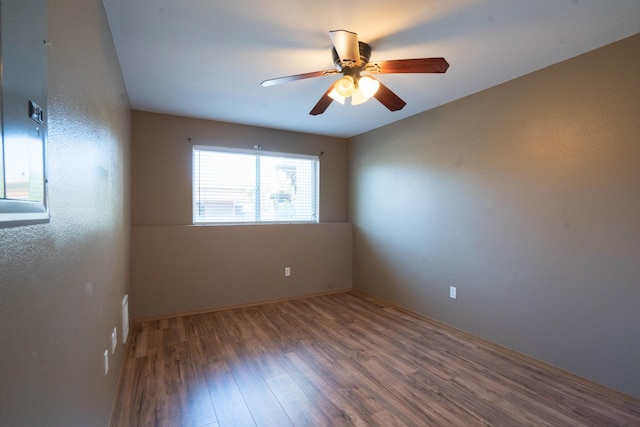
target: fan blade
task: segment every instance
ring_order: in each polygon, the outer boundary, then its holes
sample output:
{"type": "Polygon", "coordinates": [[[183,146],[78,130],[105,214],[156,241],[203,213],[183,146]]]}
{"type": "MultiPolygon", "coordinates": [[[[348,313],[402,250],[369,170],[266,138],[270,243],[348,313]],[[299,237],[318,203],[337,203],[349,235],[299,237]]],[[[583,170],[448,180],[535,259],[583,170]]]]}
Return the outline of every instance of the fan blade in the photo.
{"type": "Polygon", "coordinates": [[[395,60],[370,62],[366,67],[366,71],[381,73],[385,74],[394,73],[445,73],[449,67],[449,63],[442,57],[436,58],[427,58],[413,59],[395,60]]]}
{"type": "Polygon", "coordinates": [[[329,87],[329,88],[309,113],[311,115],[318,115],[324,113],[333,100],[329,95],[334,87],[335,83],[329,87]]]}
{"type": "Polygon", "coordinates": [[[373,96],[381,103],[387,108],[391,111],[397,111],[402,109],[407,103],[399,97],[387,87],[381,83],[377,91],[373,96]]]}
{"type": "Polygon", "coordinates": [[[356,33],[351,32],[344,30],[335,30],[329,32],[331,39],[339,58],[343,62],[351,62],[358,66],[360,65],[360,55],[358,37],[356,33]]]}
{"type": "Polygon", "coordinates": [[[261,83],[261,86],[266,87],[289,82],[310,78],[327,76],[330,75],[339,74],[339,71],[335,70],[326,70],[320,71],[307,73],[288,76],[266,80],[261,83]]]}

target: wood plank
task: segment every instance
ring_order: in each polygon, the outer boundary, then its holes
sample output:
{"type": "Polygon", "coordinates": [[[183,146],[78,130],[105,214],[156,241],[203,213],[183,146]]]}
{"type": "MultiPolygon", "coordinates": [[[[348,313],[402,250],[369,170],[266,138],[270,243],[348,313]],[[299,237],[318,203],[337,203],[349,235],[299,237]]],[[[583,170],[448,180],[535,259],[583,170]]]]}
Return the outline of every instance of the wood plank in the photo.
{"type": "Polygon", "coordinates": [[[233,311],[219,313],[221,341],[227,364],[252,415],[257,426],[285,426],[292,425],[291,421],[273,394],[261,375],[257,366],[259,362],[253,358],[247,339],[254,339],[254,335],[238,322],[237,314],[233,311]]]}
{"type": "Polygon", "coordinates": [[[206,380],[220,427],[246,427],[255,426],[256,424],[232,374],[225,362],[217,362],[207,363],[204,368],[206,380]]]}
{"type": "Polygon", "coordinates": [[[271,377],[266,380],[268,385],[295,426],[310,426],[310,427],[329,424],[329,420],[319,411],[314,403],[296,383],[288,373],[285,373],[274,377],[271,377]]]}
{"type": "Polygon", "coordinates": [[[314,402],[321,411],[328,417],[330,421],[329,425],[340,426],[368,426],[367,422],[359,407],[354,407],[339,391],[344,387],[336,383],[334,378],[325,371],[312,366],[307,363],[312,359],[308,357],[304,357],[295,352],[290,352],[285,355],[285,359],[289,362],[287,368],[296,382],[314,402]]]}
{"type": "Polygon", "coordinates": [[[307,425],[358,426],[475,425],[509,426],[518,425],[554,426],[615,425],[640,425],[640,401],[562,371],[371,297],[355,292],[348,292],[216,311],[212,313],[134,323],[112,418],[112,426],[255,426],[307,425]]]}
{"type": "Polygon", "coordinates": [[[204,376],[197,365],[192,359],[189,348],[181,345],[176,348],[175,359],[176,357],[179,380],[178,394],[183,427],[199,427],[206,424],[217,422],[217,420],[207,385],[204,376]]]}

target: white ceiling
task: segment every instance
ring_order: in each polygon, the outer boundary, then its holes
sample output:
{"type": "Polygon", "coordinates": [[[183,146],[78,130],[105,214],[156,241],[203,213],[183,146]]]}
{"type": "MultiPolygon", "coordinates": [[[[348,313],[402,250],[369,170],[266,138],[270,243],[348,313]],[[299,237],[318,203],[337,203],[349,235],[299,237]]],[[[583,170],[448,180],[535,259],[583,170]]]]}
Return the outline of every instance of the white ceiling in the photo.
{"type": "Polygon", "coordinates": [[[353,136],[435,107],[640,32],[640,0],[314,0],[103,0],[133,109],[342,137],[353,136]],[[451,65],[446,74],[410,74],[380,75],[376,77],[408,103],[402,111],[390,112],[374,99],[360,106],[340,105],[334,101],[323,115],[313,116],[307,114],[337,76],[320,77],[268,87],[259,86],[266,79],[333,68],[329,30],[344,29],[358,33],[360,39],[372,47],[371,61],[444,56],[451,65]]]}

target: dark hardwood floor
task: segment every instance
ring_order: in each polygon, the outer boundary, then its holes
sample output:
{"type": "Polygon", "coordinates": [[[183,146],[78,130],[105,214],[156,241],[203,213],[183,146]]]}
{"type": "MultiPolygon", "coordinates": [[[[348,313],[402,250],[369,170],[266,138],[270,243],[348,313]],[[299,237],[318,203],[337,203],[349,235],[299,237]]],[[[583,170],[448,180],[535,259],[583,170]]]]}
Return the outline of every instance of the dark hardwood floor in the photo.
{"type": "Polygon", "coordinates": [[[640,426],[640,402],[545,365],[531,361],[498,347],[361,294],[349,292],[169,319],[142,322],[134,325],[112,421],[113,426],[311,426],[625,426],[640,426]]]}

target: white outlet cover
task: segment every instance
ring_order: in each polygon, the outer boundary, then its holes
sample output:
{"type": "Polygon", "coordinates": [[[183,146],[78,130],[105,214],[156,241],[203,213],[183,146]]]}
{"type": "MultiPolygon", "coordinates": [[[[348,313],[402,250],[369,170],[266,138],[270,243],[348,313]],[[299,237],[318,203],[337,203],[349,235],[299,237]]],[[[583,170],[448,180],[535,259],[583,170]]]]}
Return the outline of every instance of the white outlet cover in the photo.
{"type": "Polygon", "coordinates": [[[117,327],[114,327],[111,337],[112,350],[111,353],[114,354],[117,346],[117,327]]]}
{"type": "Polygon", "coordinates": [[[123,344],[126,344],[129,331],[129,326],[128,299],[128,295],[124,295],[122,302],[122,340],[123,344]]]}
{"type": "Polygon", "coordinates": [[[291,273],[290,267],[285,267],[285,276],[288,277],[292,274],[291,273]]]}
{"type": "Polygon", "coordinates": [[[456,299],[457,297],[457,291],[456,287],[450,286],[450,298],[452,299],[456,299]]]}

